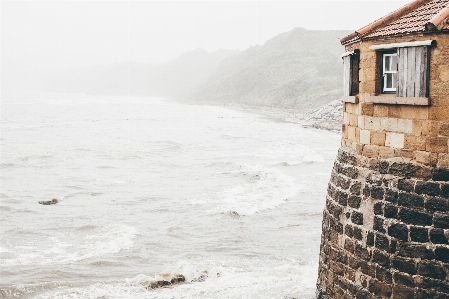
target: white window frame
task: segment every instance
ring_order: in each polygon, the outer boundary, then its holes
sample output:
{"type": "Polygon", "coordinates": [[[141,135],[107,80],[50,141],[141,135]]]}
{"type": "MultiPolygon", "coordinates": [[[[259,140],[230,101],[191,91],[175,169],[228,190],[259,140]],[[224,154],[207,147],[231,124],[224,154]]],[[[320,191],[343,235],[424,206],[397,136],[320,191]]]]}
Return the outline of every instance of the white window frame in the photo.
{"type": "MultiPolygon", "coordinates": [[[[392,57],[396,57],[396,63],[397,61],[397,53],[384,53],[382,56],[382,62],[383,66],[382,73],[383,81],[382,92],[385,93],[395,93],[397,88],[397,81],[396,83],[397,78],[397,74],[398,70],[397,69],[397,64],[395,70],[386,71],[386,58],[387,56],[392,57]],[[395,86],[396,87],[389,88],[385,87],[387,86],[387,78],[386,74],[393,74],[392,78],[393,86],[395,86]]],[[[393,60],[392,58],[389,59],[390,63],[390,69],[393,68],[391,64],[393,60]]]]}

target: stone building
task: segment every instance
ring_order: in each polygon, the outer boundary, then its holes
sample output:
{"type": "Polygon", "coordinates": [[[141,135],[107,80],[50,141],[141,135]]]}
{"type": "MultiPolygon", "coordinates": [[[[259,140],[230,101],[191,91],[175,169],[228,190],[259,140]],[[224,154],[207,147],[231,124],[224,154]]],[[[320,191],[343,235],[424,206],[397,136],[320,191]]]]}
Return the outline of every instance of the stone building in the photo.
{"type": "Polygon", "coordinates": [[[324,211],[316,298],[449,298],[449,43],[449,0],[417,0],[399,9],[340,40],[347,52],[342,55],[344,70],[343,122],[341,146],[333,168],[324,211]]]}

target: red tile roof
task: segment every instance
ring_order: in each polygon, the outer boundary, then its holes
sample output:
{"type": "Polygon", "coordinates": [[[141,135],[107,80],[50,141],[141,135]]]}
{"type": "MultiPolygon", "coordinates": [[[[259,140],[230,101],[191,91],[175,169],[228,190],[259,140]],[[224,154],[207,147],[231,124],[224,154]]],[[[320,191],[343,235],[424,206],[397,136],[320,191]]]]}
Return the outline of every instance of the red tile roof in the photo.
{"type": "Polygon", "coordinates": [[[343,38],[339,41],[344,45],[352,43],[365,38],[372,38],[389,36],[437,30],[449,30],[449,0],[416,0],[403,7],[343,38]]]}

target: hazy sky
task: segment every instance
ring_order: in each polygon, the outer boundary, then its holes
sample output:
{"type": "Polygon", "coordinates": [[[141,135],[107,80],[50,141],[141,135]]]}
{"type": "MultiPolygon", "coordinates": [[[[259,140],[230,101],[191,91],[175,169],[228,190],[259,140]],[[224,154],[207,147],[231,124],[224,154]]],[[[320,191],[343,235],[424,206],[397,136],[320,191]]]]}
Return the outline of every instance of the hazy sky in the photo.
{"type": "Polygon", "coordinates": [[[221,48],[243,50],[253,45],[260,44],[280,33],[299,27],[313,30],[336,29],[356,30],[405,4],[410,1],[362,1],[233,1],[116,1],[33,1],[29,2],[17,1],[1,1],[1,50],[2,86],[5,81],[5,76],[16,77],[26,70],[34,74],[75,67],[125,61],[146,62],[166,62],[187,51],[200,47],[210,52],[221,48]]]}

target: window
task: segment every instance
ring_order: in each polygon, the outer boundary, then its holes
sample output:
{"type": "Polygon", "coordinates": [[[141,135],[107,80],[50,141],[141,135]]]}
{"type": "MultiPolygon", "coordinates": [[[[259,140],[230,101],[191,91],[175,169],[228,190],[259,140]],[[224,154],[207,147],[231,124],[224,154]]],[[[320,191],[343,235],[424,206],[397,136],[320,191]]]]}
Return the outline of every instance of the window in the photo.
{"type": "Polygon", "coordinates": [[[357,103],[358,99],[355,95],[359,93],[359,50],[355,49],[354,51],[347,52],[342,55],[344,72],[343,75],[343,96],[342,100],[345,102],[357,103]]]}
{"type": "Polygon", "coordinates": [[[385,93],[396,93],[397,77],[397,53],[384,53],[383,56],[382,62],[383,67],[382,74],[383,79],[382,80],[382,92],[385,93]]]}
{"type": "Polygon", "coordinates": [[[378,70],[381,78],[377,91],[384,94],[391,94],[391,97],[381,96],[367,96],[366,102],[390,104],[430,105],[430,99],[428,98],[429,92],[430,68],[430,52],[431,46],[436,42],[433,40],[419,41],[388,44],[373,45],[369,48],[378,52],[378,57],[382,59],[382,63],[378,70]]]}

